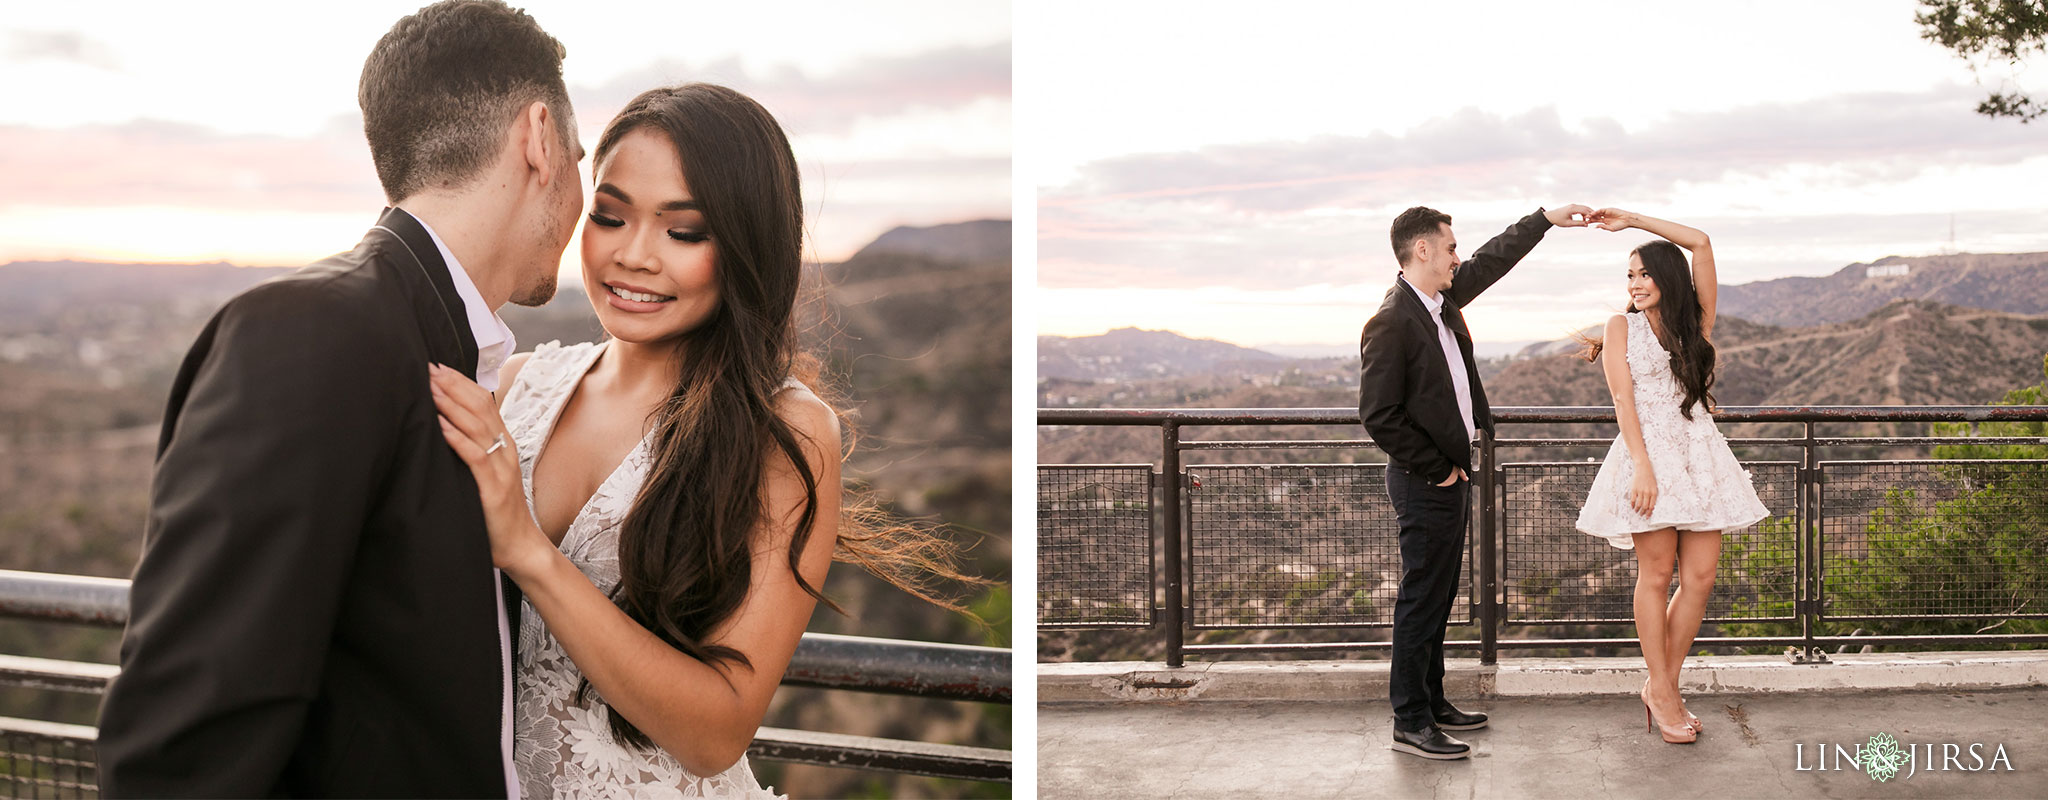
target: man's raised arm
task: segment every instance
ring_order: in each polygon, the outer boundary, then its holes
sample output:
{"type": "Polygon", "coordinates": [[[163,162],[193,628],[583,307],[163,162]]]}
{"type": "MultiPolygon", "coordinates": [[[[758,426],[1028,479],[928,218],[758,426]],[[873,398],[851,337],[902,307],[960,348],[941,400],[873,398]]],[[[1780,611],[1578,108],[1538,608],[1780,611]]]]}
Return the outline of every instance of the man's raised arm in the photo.
{"type": "Polygon", "coordinates": [[[1496,282],[1533,249],[1550,227],[1586,227],[1594,210],[1586,206],[1573,204],[1552,210],[1538,209],[1515,223],[1480,247],[1459,266],[1445,295],[1462,308],[1496,282]]]}

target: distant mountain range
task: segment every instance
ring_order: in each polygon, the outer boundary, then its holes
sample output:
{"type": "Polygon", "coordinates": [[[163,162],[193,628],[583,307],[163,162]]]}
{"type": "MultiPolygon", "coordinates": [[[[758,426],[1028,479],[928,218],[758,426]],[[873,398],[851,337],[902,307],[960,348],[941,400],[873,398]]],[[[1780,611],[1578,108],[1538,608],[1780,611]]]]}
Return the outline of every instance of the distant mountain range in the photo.
{"type": "Polygon", "coordinates": [[[1966,254],[1885,258],[1869,264],[1851,264],[1826,277],[1794,277],[1721,287],[1719,298],[1721,313],[1768,325],[1805,326],[1855,320],[1897,299],[1927,300],[1949,305],[2023,314],[2048,314],[2048,253],[1966,254]]]}
{"type": "MultiPolygon", "coordinates": [[[[1719,402],[1728,405],[1834,405],[1981,404],[1997,400],[2010,390],[2040,382],[2043,356],[2048,353],[2048,317],[1958,307],[1924,300],[1896,300],[1855,319],[1810,327],[1767,326],[1723,316],[1715,331],[1719,363],[1714,391],[1719,402]]],[[[1513,361],[1485,383],[1490,400],[1500,405],[1608,405],[1612,402],[1599,367],[1567,353],[1513,361]]]]}
{"type": "MultiPolygon", "coordinates": [[[[2025,315],[1958,307],[1922,300],[1898,300],[1853,320],[1812,327],[1766,326],[1723,315],[1715,331],[1719,362],[1714,393],[1722,405],[1874,405],[1981,404],[1997,401],[2009,391],[2043,381],[2043,356],[2048,353],[2048,315],[2025,315]]],[[[1349,408],[1357,403],[1358,360],[1350,358],[1276,360],[1219,371],[1154,378],[1105,381],[1040,376],[1036,391],[1041,408],[1349,408]]],[[[1480,363],[1489,401],[1496,406],[1604,406],[1612,404],[1600,366],[1568,352],[1480,363]]],[[[1158,458],[1156,430],[1040,427],[1038,460],[1042,463],[1142,463],[1158,458]]],[[[1232,433],[1247,438],[1355,435],[1355,428],[1317,433],[1298,429],[1245,428],[1232,433]]],[[[1277,456],[1268,451],[1217,451],[1204,456],[1212,463],[1266,463],[1277,456]]],[[[1286,462],[1347,457],[1336,450],[1285,452],[1286,462]]],[[[1586,436],[1587,430],[1517,427],[1517,435],[1586,436]]]]}
{"type": "MultiPolygon", "coordinates": [[[[1890,257],[1868,264],[1852,264],[1827,277],[1795,277],[1720,287],[1719,314],[1723,320],[1740,318],[1735,325],[1802,327],[1856,321],[1898,300],[1927,301],[1937,305],[2006,312],[2023,316],[2048,314],[2048,253],[1890,257]]],[[[1216,373],[1239,365],[1252,374],[1274,364],[1293,361],[1356,360],[1350,343],[1294,344],[1255,349],[1220,341],[1188,338],[1172,332],[1125,328],[1090,337],[1038,336],[1038,375],[1041,380],[1126,382],[1216,373]]],[[[1583,348],[1578,341],[1568,338],[1550,341],[1475,344],[1476,357],[1514,361],[1573,353],[1583,348]]],[[[1502,364],[1485,364],[1483,374],[1498,372],[1502,364]]],[[[1591,326],[1584,333],[1597,334],[1600,326],[1591,326]]],[[[1723,336],[1735,330],[1723,323],[1723,336]]]]}
{"type": "MultiPolygon", "coordinates": [[[[1724,404],[1977,404],[1996,399],[2008,390],[2039,381],[2042,356],[2048,352],[2048,317],[1973,309],[1922,300],[1896,300],[1857,319],[1810,327],[1769,326],[1722,314],[1714,332],[1719,356],[1716,396],[1724,404]]],[[[1211,340],[1192,340],[1168,332],[1125,329],[1097,337],[1041,337],[1041,365],[1050,351],[1059,370],[1040,370],[1041,396],[1057,405],[1094,405],[1088,398],[1118,394],[1163,405],[1231,395],[1230,386],[1258,387],[1265,394],[1291,385],[1356,393],[1356,357],[1288,359],[1211,340]]],[[[1496,405],[1604,405],[1610,402],[1600,369],[1576,355],[1584,346],[1570,340],[1527,348],[1519,358],[1481,363],[1489,397],[1496,405]]],[[[1350,401],[1337,397],[1320,405],[1348,405],[1350,401]]]]}
{"type": "Polygon", "coordinates": [[[1207,373],[1243,365],[1267,365],[1287,360],[1279,355],[1212,339],[1193,339],[1168,331],[1119,328],[1098,336],[1078,337],[1038,336],[1038,377],[1074,380],[1133,379],[1156,378],[1207,373]]]}

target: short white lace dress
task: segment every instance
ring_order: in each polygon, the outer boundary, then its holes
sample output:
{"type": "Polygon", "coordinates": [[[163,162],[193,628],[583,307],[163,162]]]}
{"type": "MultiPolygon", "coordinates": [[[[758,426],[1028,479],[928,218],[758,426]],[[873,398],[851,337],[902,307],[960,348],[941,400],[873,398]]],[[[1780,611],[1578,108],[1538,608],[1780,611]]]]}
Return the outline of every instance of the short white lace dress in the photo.
{"type": "MultiPolygon", "coordinates": [[[[522,601],[515,680],[515,760],[523,798],[779,798],[756,779],[745,756],[719,775],[695,776],[659,747],[639,749],[615,740],[609,728],[609,710],[592,690],[585,701],[577,696],[583,677],[531,604],[522,601]]],[[[552,341],[535,349],[509,389],[500,411],[520,454],[522,476],[531,509],[533,467],[569,396],[606,347],[602,342],[564,346],[552,341]]],[[[618,542],[620,528],[652,461],[651,433],[615,468],[573,520],[559,548],[598,588],[609,593],[619,581],[618,542]]]]}
{"type": "Polygon", "coordinates": [[[1750,473],[1742,468],[1703,404],[1694,404],[1690,421],[1679,413],[1684,392],[1670,370],[1668,355],[1642,312],[1624,314],[1627,321],[1626,357],[1633,384],[1634,403],[1648,457],[1656,480],[1658,496],[1649,516],[1640,515],[1627,500],[1636,470],[1624,437],[1617,436],[1594,480],[1575,525],[1579,531],[1606,539],[1614,548],[1633,549],[1633,533],[1664,529],[1734,531],[1753,525],[1770,515],[1755,493],[1750,473]]]}

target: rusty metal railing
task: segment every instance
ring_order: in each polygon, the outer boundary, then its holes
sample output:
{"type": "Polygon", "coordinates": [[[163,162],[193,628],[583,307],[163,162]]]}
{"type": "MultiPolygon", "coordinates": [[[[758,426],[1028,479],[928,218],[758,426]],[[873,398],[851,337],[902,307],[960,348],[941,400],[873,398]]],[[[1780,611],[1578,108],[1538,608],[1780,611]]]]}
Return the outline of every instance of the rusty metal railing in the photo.
{"type": "MultiPolygon", "coordinates": [[[[1190,428],[1338,425],[1363,433],[1355,409],[1038,409],[1039,426],[1141,426],[1158,430],[1161,458],[1152,464],[1040,465],[1039,577],[1040,629],[1129,627],[1159,630],[1169,666],[1183,666],[1187,654],[1356,651],[1387,648],[1387,641],[1190,645],[1190,632],[1271,628],[1389,628],[1393,592],[1384,579],[1385,562],[1399,563],[1391,534],[1331,547],[1347,526],[1387,534],[1394,528],[1378,479],[1384,464],[1188,464],[1191,453],[1227,450],[1376,449],[1370,439],[1188,439],[1190,428]],[[1105,533],[1145,545],[1090,549],[1105,533]],[[1153,537],[1134,537],[1126,530],[1140,520],[1153,527],[1153,537]],[[1147,607],[1127,609],[1136,593],[1147,607]]],[[[1862,580],[1850,567],[1873,546],[1867,519],[1894,504],[1909,513],[1950,503],[1973,487],[2001,481],[2018,497],[2048,496],[2048,459],[1825,460],[1824,449],[1949,445],[2048,445],[2048,437],[1818,436],[1816,424],[1969,422],[2048,422],[2048,406],[1810,406],[1802,407],[1723,407],[1716,422],[1797,424],[1801,435],[1730,439],[1731,445],[1797,451],[1794,460],[1746,462],[1764,477],[1770,519],[1732,539],[1760,563],[1737,608],[1720,588],[1708,620],[1797,624],[1798,635],[1701,637],[1697,645],[1789,645],[1795,662],[1824,662],[1824,647],[1849,643],[1926,645],[2048,642],[2048,634],[1821,635],[1815,628],[1823,620],[2048,619],[2041,591],[2030,605],[1931,589],[1906,593],[1922,606],[1906,613],[1858,601],[1899,589],[1862,580]]],[[[1592,465],[1578,462],[1500,463],[1504,449],[1610,447],[1609,438],[1498,438],[1484,431],[1476,445],[1474,536],[1468,538],[1464,617],[1451,624],[1477,626],[1479,639],[1445,642],[1447,647],[1478,650],[1484,663],[1494,663],[1500,649],[1633,646],[1631,638],[1501,637],[1504,628],[1626,622],[1627,609],[1557,601],[1556,568],[1573,559],[1609,559],[1614,573],[1633,569],[1596,539],[1576,533],[1555,507],[1583,500],[1592,465]]],[[[1504,407],[1491,410],[1497,426],[1615,422],[1612,407],[1504,407]]],[[[2048,503],[1999,509],[2001,524],[2048,531],[2048,503]]],[[[1573,579],[1612,585],[1620,575],[1579,575],[1573,579]]],[[[2048,537],[2019,546],[2048,556],[2048,537]]],[[[1962,577],[1995,577],[1989,564],[1962,577]]]]}
{"type": "MultiPolygon", "coordinates": [[[[1011,703],[1011,653],[1008,649],[825,634],[805,633],[782,681],[785,685],[1000,704],[1011,703]]],[[[1009,750],[762,727],[748,753],[751,758],[990,782],[1010,782],[1012,760],[1009,750]]],[[[93,727],[0,717],[0,793],[9,796],[95,796],[93,727]]],[[[128,580],[0,570],[0,617],[118,628],[128,619],[128,580]]],[[[0,686],[98,694],[119,671],[115,665],[0,655],[0,686]]]]}

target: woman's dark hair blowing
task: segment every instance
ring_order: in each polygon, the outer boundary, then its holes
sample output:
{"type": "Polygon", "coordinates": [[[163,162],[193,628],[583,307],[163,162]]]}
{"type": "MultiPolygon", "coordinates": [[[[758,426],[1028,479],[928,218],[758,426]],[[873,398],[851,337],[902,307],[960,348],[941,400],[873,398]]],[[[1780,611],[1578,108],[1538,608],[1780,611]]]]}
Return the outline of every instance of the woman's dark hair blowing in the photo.
{"type": "MultiPolygon", "coordinates": [[[[1680,409],[1682,415],[1690,421],[1692,405],[1702,403],[1710,410],[1715,406],[1712,394],[1716,356],[1715,348],[1702,334],[1703,313],[1692,279],[1691,269],[1682,249],[1675,244],[1661,239],[1638,246],[1630,254],[1640,260],[1659,293],[1656,322],[1652,327],[1660,343],[1670,355],[1670,370],[1685,393],[1680,409]]],[[[1602,349],[1602,342],[1587,340],[1588,348],[1582,355],[1588,361],[1595,361],[1602,349]]],[[[1627,312],[1644,313],[1631,302],[1627,312]]]]}
{"type": "MultiPolygon", "coordinates": [[[[818,388],[819,362],[797,348],[796,306],[802,279],[803,214],[798,166],[782,128],[764,108],[738,91],[706,83],[651,89],[630,101],[602,133],[592,164],[600,167],[625,135],[642,128],[660,133],[677,148],[691,196],[700,207],[713,243],[720,302],[715,314],[677,342],[681,378],[655,416],[654,463],[622,526],[619,543],[621,579],[612,598],[628,615],[673,647],[716,667],[752,664],[743,652],[704,639],[739,609],[751,582],[752,533],[766,518],[760,480],[779,452],[806,484],[805,501],[786,560],[802,589],[836,609],[796,568],[818,518],[816,480],[798,433],[775,412],[774,397],[790,375],[818,388]]],[[[892,522],[857,497],[842,514],[834,560],[852,561],[917,597],[958,611],[961,607],[927,588],[934,577],[974,582],[953,567],[958,547],[928,528],[892,522]]],[[[611,728],[620,740],[648,747],[652,742],[635,726],[613,712],[611,728]]]]}

